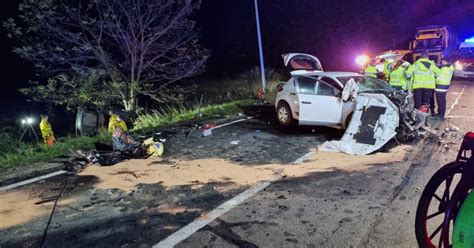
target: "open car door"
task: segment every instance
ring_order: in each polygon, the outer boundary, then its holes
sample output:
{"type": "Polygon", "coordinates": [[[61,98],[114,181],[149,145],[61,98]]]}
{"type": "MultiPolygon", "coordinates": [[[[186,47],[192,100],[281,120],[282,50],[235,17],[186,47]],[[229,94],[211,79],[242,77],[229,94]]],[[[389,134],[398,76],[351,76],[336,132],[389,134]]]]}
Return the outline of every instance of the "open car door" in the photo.
{"type": "Polygon", "coordinates": [[[323,71],[321,64],[318,58],[312,55],[301,53],[288,53],[282,55],[284,61],[284,65],[285,65],[292,75],[299,75],[303,73],[305,73],[309,71],[323,71]]]}

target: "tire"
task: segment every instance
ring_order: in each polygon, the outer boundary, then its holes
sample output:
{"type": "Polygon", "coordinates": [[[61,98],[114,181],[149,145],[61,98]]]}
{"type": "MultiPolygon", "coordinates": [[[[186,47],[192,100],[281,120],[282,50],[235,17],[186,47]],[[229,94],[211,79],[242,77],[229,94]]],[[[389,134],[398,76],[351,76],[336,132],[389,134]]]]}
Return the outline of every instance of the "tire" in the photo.
{"type": "Polygon", "coordinates": [[[277,120],[280,125],[284,127],[289,127],[293,125],[295,121],[292,115],[292,114],[291,110],[289,106],[286,102],[280,102],[277,106],[277,120]]]}
{"type": "MultiPolygon", "coordinates": [[[[463,199],[451,199],[452,195],[450,196],[450,200],[446,202],[441,202],[439,203],[437,212],[441,212],[437,216],[442,217],[444,213],[444,219],[439,226],[438,225],[439,221],[434,225],[439,227],[442,226],[440,230],[433,238],[439,237],[441,239],[443,236],[443,241],[431,239],[430,237],[435,231],[428,233],[428,224],[429,218],[428,218],[430,207],[432,200],[438,201],[434,196],[437,190],[442,186],[446,186],[448,180],[453,178],[457,173],[462,173],[465,163],[461,162],[453,162],[444,166],[435,173],[431,178],[423,191],[423,192],[418,203],[415,222],[415,230],[417,242],[421,248],[432,248],[437,247],[440,242],[442,243],[441,247],[449,247],[450,242],[448,234],[454,230],[450,230],[450,222],[455,220],[456,211],[452,212],[453,210],[448,207],[463,199]],[[448,221],[446,224],[446,218],[448,221]]],[[[456,185],[452,185],[450,184],[450,192],[453,192],[456,185]]],[[[439,197],[444,199],[444,197],[436,195],[439,197]]]]}

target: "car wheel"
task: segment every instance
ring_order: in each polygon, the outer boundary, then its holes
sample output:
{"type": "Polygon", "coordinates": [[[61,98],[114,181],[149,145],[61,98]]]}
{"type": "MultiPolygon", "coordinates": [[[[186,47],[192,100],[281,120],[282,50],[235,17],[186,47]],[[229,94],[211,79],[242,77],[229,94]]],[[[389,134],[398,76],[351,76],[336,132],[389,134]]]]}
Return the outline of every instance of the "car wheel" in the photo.
{"type": "Polygon", "coordinates": [[[292,116],[291,110],[287,103],[281,102],[283,103],[279,103],[277,107],[277,117],[279,124],[285,127],[287,127],[291,126],[294,122],[294,120],[292,116]]]}

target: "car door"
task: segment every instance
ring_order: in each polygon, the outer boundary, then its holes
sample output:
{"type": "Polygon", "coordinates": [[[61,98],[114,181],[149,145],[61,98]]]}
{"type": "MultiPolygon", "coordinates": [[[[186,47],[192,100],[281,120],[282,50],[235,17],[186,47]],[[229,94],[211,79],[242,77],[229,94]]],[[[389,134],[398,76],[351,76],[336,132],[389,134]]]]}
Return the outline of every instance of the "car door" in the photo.
{"type": "Polygon", "coordinates": [[[343,102],[336,95],[335,89],[331,86],[317,79],[310,77],[304,77],[302,76],[297,78],[298,84],[298,97],[300,105],[299,112],[299,123],[302,125],[315,125],[332,126],[341,125],[343,102]]]}

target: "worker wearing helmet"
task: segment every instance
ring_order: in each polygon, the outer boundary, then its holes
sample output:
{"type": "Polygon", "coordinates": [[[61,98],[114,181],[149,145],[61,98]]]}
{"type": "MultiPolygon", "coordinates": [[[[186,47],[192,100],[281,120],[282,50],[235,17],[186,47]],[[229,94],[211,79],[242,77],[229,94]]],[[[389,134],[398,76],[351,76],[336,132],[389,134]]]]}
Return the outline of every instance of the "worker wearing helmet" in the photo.
{"type": "Polygon", "coordinates": [[[433,91],[436,87],[435,76],[439,75],[441,71],[440,70],[433,61],[428,58],[428,54],[424,53],[416,62],[407,69],[406,73],[407,77],[412,80],[412,86],[414,97],[415,104],[414,108],[419,109],[423,105],[429,106],[431,101],[433,91]]]}
{"type": "Polygon", "coordinates": [[[394,65],[393,69],[390,74],[389,80],[389,84],[390,84],[392,88],[399,90],[406,90],[407,88],[407,80],[405,72],[406,72],[406,67],[403,66],[403,61],[401,60],[394,65]]]}
{"type": "Polygon", "coordinates": [[[374,61],[371,61],[367,66],[364,71],[364,75],[375,78],[377,78],[378,71],[374,64],[374,61]]]}
{"type": "Polygon", "coordinates": [[[51,146],[53,145],[55,141],[55,137],[53,132],[52,129],[51,125],[48,120],[48,116],[46,114],[42,114],[41,117],[41,121],[39,125],[42,136],[45,144],[49,146],[51,146]]]}
{"type": "MultiPolygon", "coordinates": [[[[438,107],[438,111],[437,115],[443,119],[444,119],[445,115],[446,107],[446,97],[451,81],[453,75],[454,69],[453,65],[449,63],[445,60],[443,60],[439,75],[436,78],[436,82],[435,80],[436,85],[435,92],[436,100],[438,107]]],[[[433,111],[431,112],[434,112],[434,108],[433,106],[433,111]]]]}
{"type": "Polygon", "coordinates": [[[110,111],[109,113],[110,115],[108,129],[109,133],[111,133],[118,127],[120,127],[122,131],[128,131],[128,128],[125,122],[125,121],[122,120],[120,116],[110,111]]]}

